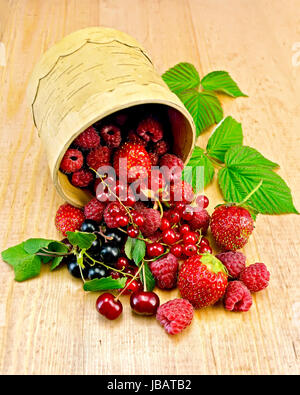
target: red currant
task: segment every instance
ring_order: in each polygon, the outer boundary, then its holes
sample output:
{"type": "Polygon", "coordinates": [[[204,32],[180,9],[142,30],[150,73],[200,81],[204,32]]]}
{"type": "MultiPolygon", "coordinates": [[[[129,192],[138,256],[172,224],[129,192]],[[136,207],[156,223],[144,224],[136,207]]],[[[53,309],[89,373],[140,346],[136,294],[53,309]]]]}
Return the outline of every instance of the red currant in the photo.
{"type": "Polygon", "coordinates": [[[192,208],[187,206],[183,213],[182,214],[182,218],[187,221],[190,221],[193,217],[194,213],[192,208]]]}
{"type": "Polygon", "coordinates": [[[171,226],[171,225],[168,219],[164,217],[163,217],[161,221],[160,229],[163,231],[168,230],[171,226]]]}
{"type": "Polygon", "coordinates": [[[99,296],[96,302],[96,308],[99,313],[107,318],[111,320],[118,318],[120,314],[121,314],[123,309],[122,305],[120,301],[115,299],[114,295],[113,295],[109,293],[103,293],[103,294],[99,296]]]}
{"type": "Polygon", "coordinates": [[[121,270],[125,269],[123,268],[128,268],[129,264],[129,262],[127,258],[125,257],[119,257],[116,264],[116,269],[121,270]]]}
{"type": "Polygon", "coordinates": [[[163,245],[157,242],[153,242],[155,243],[147,244],[146,250],[147,248],[147,253],[148,257],[153,258],[157,257],[163,254],[164,253],[164,249],[163,245]]]}
{"type": "Polygon", "coordinates": [[[132,214],[133,222],[139,227],[143,225],[145,220],[142,214],[136,212],[132,212],[132,214]]]}
{"type": "Polygon", "coordinates": [[[211,255],[212,251],[212,248],[209,246],[207,246],[203,245],[205,246],[200,246],[199,251],[199,253],[203,254],[206,253],[210,253],[211,255]]]}
{"type": "Polygon", "coordinates": [[[121,278],[121,274],[115,271],[112,271],[111,270],[110,275],[113,279],[117,279],[121,278]]]}
{"type": "Polygon", "coordinates": [[[186,205],[182,202],[175,202],[174,206],[175,206],[176,211],[177,211],[181,214],[184,210],[186,205]]]}
{"type": "Polygon", "coordinates": [[[190,257],[196,254],[197,252],[197,248],[195,244],[187,244],[183,247],[183,251],[186,256],[190,257]]]}
{"type": "Polygon", "coordinates": [[[117,215],[116,217],[116,221],[118,225],[118,226],[123,227],[127,226],[129,222],[129,220],[127,216],[125,215],[117,215]]]}
{"type": "Polygon", "coordinates": [[[204,209],[208,207],[209,203],[209,199],[204,195],[201,195],[196,198],[196,203],[198,207],[204,209]]]}
{"type": "Polygon", "coordinates": [[[180,258],[182,254],[183,250],[183,247],[182,246],[178,244],[179,245],[175,245],[171,247],[170,251],[176,258],[180,258]]]}
{"type": "Polygon", "coordinates": [[[137,238],[139,234],[139,230],[133,226],[129,226],[127,230],[127,233],[129,237],[133,238],[137,238]]]}
{"type": "Polygon", "coordinates": [[[169,245],[170,245],[174,244],[177,240],[177,237],[175,231],[173,229],[169,229],[165,231],[164,231],[162,235],[162,238],[163,242],[169,245]]]}
{"type": "Polygon", "coordinates": [[[183,224],[185,225],[180,226],[179,231],[181,235],[183,235],[189,232],[191,231],[189,230],[191,230],[189,225],[187,224],[183,224]]]}
{"type": "Polygon", "coordinates": [[[198,234],[195,232],[188,232],[183,235],[183,240],[184,244],[196,244],[198,240],[198,234]]]}
{"type": "Polygon", "coordinates": [[[200,247],[205,246],[210,246],[209,240],[207,238],[203,237],[202,236],[200,243],[200,247]]]}
{"type": "Polygon", "coordinates": [[[158,295],[153,292],[139,291],[132,294],[130,298],[130,304],[133,311],[138,314],[147,315],[152,315],[156,314],[156,312],[159,306],[160,302],[158,295]]]}
{"type": "Polygon", "coordinates": [[[111,205],[109,209],[108,208],[108,212],[112,217],[116,217],[120,214],[121,210],[119,206],[115,204],[116,205],[111,205]]]}
{"type": "Polygon", "coordinates": [[[179,212],[175,210],[170,210],[168,213],[168,217],[169,221],[172,225],[176,224],[180,222],[181,216],[179,212]]]}

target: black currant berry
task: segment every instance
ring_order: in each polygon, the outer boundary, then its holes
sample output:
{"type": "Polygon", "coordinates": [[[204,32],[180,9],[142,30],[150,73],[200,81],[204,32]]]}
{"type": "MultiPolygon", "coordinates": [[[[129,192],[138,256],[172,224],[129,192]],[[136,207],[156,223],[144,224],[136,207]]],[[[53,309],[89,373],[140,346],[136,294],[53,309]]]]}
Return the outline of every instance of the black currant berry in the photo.
{"type": "Polygon", "coordinates": [[[95,266],[97,265],[90,267],[88,271],[88,279],[90,280],[97,279],[101,278],[109,276],[108,275],[108,271],[105,267],[98,265],[100,266],[95,266]]]}
{"type": "Polygon", "coordinates": [[[120,251],[118,247],[115,246],[108,243],[107,243],[103,245],[100,251],[100,255],[104,263],[111,264],[115,264],[117,261],[120,255],[120,251]]]}
{"type": "Polygon", "coordinates": [[[91,246],[87,251],[87,253],[93,257],[99,257],[100,253],[101,247],[103,243],[102,237],[99,235],[98,234],[96,240],[94,240],[91,246]]]}
{"type": "Polygon", "coordinates": [[[118,246],[122,245],[123,241],[125,240],[126,234],[116,229],[111,229],[113,230],[108,230],[105,235],[106,236],[113,239],[108,240],[110,245],[111,244],[118,246]]]}
{"type": "MultiPolygon", "coordinates": [[[[77,262],[77,257],[74,255],[70,255],[67,260],[67,265],[69,273],[74,277],[79,278],[81,278],[81,274],[79,266],[77,262]]],[[[86,278],[88,277],[88,268],[83,268],[81,269],[83,277],[86,278]]]]}
{"type": "Polygon", "coordinates": [[[89,232],[91,233],[99,230],[99,225],[95,221],[88,219],[86,219],[82,224],[80,230],[80,231],[85,232],[89,232]]]}

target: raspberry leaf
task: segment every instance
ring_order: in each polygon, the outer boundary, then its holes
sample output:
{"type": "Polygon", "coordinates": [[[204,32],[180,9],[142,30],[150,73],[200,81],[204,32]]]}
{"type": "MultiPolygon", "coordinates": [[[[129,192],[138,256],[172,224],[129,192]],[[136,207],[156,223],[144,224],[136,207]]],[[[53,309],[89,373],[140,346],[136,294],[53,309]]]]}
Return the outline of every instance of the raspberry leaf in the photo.
{"type": "Polygon", "coordinates": [[[127,278],[123,277],[118,279],[113,279],[110,275],[109,277],[91,280],[84,283],[83,288],[85,291],[89,291],[94,292],[107,290],[118,289],[124,288],[127,278]]]}
{"type": "Polygon", "coordinates": [[[203,130],[216,123],[220,122],[223,117],[223,111],[219,100],[216,95],[212,92],[202,91],[204,92],[199,92],[195,90],[188,90],[178,94],[178,96],[181,100],[187,109],[191,114],[194,120],[196,127],[196,132],[198,137],[201,134],[203,130]]]}
{"type": "Polygon", "coordinates": [[[128,259],[132,260],[132,253],[134,248],[135,242],[136,244],[136,239],[129,237],[128,237],[124,247],[125,249],[125,253],[128,258],[128,259]]]}
{"type": "Polygon", "coordinates": [[[250,147],[244,146],[235,146],[228,150],[225,156],[225,167],[220,170],[218,174],[219,184],[223,194],[225,201],[230,202],[240,203],[244,201],[247,195],[251,194],[250,198],[247,200],[246,204],[255,211],[262,214],[271,214],[298,213],[293,203],[290,189],[282,178],[272,170],[278,165],[267,159],[257,151],[250,147]],[[252,194],[250,193],[261,183],[260,187],[252,194]]]}
{"type": "Polygon", "coordinates": [[[192,185],[195,192],[197,193],[205,188],[212,180],[214,176],[215,171],[211,161],[205,154],[203,149],[197,146],[194,149],[192,156],[186,167],[184,168],[183,175],[183,180],[184,180],[192,185]]]}
{"type": "Polygon", "coordinates": [[[173,93],[178,93],[184,90],[195,88],[198,88],[200,84],[200,78],[198,73],[196,69],[192,64],[183,62],[179,63],[165,72],[162,76],[162,78],[168,86],[173,93]]]}
{"type": "Polygon", "coordinates": [[[76,232],[72,232],[68,231],[66,233],[69,241],[73,246],[77,246],[81,249],[89,249],[94,241],[96,240],[96,235],[92,233],[75,231],[76,232]]]}
{"type": "Polygon", "coordinates": [[[228,72],[224,71],[215,71],[206,75],[201,81],[202,87],[206,90],[222,92],[230,96],[235,97],[239,97],[243,96],[246,97],[248,96],[241,91],[236,83],[229,74],[228,72]]]}
{"type": "Polygon", "coordinates": [[[208,155],[224,163],[224,158],[227,150],[231,147],[235,145],[242,145],[243,141],[243,135],[241,123],[237,122],[235,119],[230,116],[228,116],[219,123],[214,130],[209,138],[208,143],[206,149],[208,155]]]}
{"type": "Polygon", "coordinates": [[[155,285],[155,279],[147,263],[145,262],[142,264],[144,265],[143,268],[140,273],[140,276],[142,283],[146,285],[146,289],[151,292],[154,289],[155,285]]]}
{"type": "Polygon", "coordinates": [[[138,266],[145,256],[146,252],[146,243],[142,240],[138,239],[137,238],[132,251],[132,258],[137,266],[138,266]]]}
{"type": "Polygon", "coordinates": [[[40,238],[33,238],[26,240],[24,243],[24,248],[27,253],[32,254],[39,252],[42,248],[54,252],[66,253],[69,251],[68,250],[67,246],[63,243],[59,242],[55,240],[51,240],[40,238]]]}

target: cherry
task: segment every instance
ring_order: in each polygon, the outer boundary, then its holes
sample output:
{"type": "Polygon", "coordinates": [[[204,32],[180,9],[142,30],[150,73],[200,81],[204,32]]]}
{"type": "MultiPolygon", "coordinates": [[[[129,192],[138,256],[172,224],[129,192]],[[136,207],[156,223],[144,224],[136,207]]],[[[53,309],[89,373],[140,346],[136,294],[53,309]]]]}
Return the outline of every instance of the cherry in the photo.
{"type": "Polygon", "coordinates": [[[169,229],[165,231],[164,230],[162,237],[163,242],[169,245],[170,245],[174,244],[177,240],[177,237],[175,231],[173,229],[169,229]]]}
{"type": "Polygon", "coordinates": [[[190,257],[196,254],[197,252],[197,248],[195,244],[186,244],[183,248],[184,254],[189,257],[190,257]]]}
{"type": "MultiPolygon", "coordinates": [[[[121,293],[124,295],[128,295],[131,293],[132,293],[136,292],[140,290],[142,286],[141,282],[136,280],[129,279],[126,281],[124,289],[125,288],[124,292],[121,293]]],[[[119,290],[122,291],[122,290],[123,289],[119,290]]]]}
{"type": "Polygon", "coordinates": [[[129,222],[129,220],[127,216],[125,215],[118,215],[114,218],[116,218],[116,223],[117,221],[118,226],[123,227],[127,226],[129,222]]]}
{"type": "Polygon", "coordinates": [[[145,315],[152,315],[156,314],[156,312],[159,306],[160,302],[159,298],[157,294],[153,292],[141,291],[139,291],[132,294],[130,298],[130,304],[133,311],[138,314],[145,315]]]}
{"type": "Polygon", "coordinates": [[[99,313],[107,318],[111,320],[118,318],[120,314],[121,314],[123,309],[122,305],[120,301],[115,299],[114,295],[110,293],[103,293],[103,294],[99,296],[96,302],[96,308],[99,313]]]}
{"type": "Polygon", "coordinates": [[[183,240],[184,244],[196,244],[198,240],[198,234],[194,232],[188,232],[183,235],[183,240]]]}
{"type": "Polygon", "coordinates": [[[145,220],[142,214],[138,213],[134,211],[131,215],[132,215],[133,221],[138,227],[142,226],[143,225],[145,220]]]}
{"type": "Polygon", "coordinates": [[[203,209],[207,208],[209,204],[209,200],[205,195],[201,195],[196,198],[196,203],[198,206],[199,207],[203,209]]]}
{"type": "Polygon", "coordinates": [[[182,214],[182,218],[187,221],[190,221],[193,217],[194,213],[192,208],[190,207],[186,207],[183,213],[182,214]]]}
{"type": "Polygon", "coordinates": [[[171,225],[168,219],[164,217],[163,217],[161,221],[160,229],[163,231],[168,230],[171,226],[171,225]]]}
{"type": "Polygon", "coordinates": [[[179,245],[175,245],[171,247],[170,251],[175,257],[180,258],[182,254],[183,250],[183,247],[182,246],[178,244],[179,245]]]}
{"type": "Polygon", "coordinates": [[[187,224],[183,224],[185,225],[180,226],[179,231],[181,235],[183,235],[189,232],[191,231],[189,230],[191,230],[189,225],[187,224]]]}
{"type": "Polygon", "coordinates": [[[212,248],[209,246],[207,246],[203,245],[205,246],[200,246],[199,253],[203,254],[206,253],[210,253],[211,255],[212,251],[212,248]]]}
{"type": "Polygon", "coordinates": [[[139,234],[139,230],[133,226],[129,226],[131,227],[128,227],[127,232],[128,236],[132,238],[137,238],[139,234]]]}
{"type": "Polygon", "coordinates": [[[125,257],[119,257],[116,264],[116,269],[121,270],[128,267],[129,266],[129,262],[127,258],[125,257]]]}
{"type": "Polygon", "coordinates": [[[148,257],[153,258],[157,257],[163,254],[164,253],[164,249],[163,245],[157,242],[155,242],[150,244],[149,245],[148,243],[146,248],[148,257]]]}

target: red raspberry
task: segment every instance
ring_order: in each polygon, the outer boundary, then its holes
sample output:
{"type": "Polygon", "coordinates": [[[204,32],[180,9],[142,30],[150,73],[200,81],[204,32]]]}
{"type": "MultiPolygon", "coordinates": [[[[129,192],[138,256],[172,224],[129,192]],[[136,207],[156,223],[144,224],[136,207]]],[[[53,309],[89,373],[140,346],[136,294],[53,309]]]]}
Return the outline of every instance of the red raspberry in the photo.
{"type": "Polygon", "coordinates": [[[103,202],[98,201],[97,198],[93,198],[85,205],[84,210],[84,214],[87,220],[88,219],[93,220],[97,222],[102,222],[104,210],[106,206],[103,202]]]}
{"type": "Polygon", "coordinates": [[[252,297],[250,292],[248,288],[240,281],[233,281],[228,283],[224,298],[224,305],[227,310],[241,312],[246,312],[251,308],[252,304],[252,297]]]}
{"type": "Polygon", "coordinates": [[[137,132],[138,136],[142,137],[145,141],[149,142],[150,140],[154,142],[157,142],[162,139],[163,135],[163,130],[161,125],[158,121],[151,117],[148,117],[148,118],[140,122],[137,128],[137,132]]]}
{"type": "Polygon", "coordinates": [[[89,149],[98,147],[100,144],[100,138],[94,127],[93,128],[92,126],[88,128],[77,137],[74,141],[75,145],[84,149],[89,149]]]}
{"type": "Polygon", "coordinates": [[[85,219],[84,215],[81,209],[75,207],[67,203],[61,205],[57,211],[55,218],[55,224],[58,231],[61,231],[65,237],[68,230],[73,232],[80,229],[81,226],[85,219]]]}
{"type": "Polygon", "coordinates": [[[126,211],[122,205],[118,202],[111,202],[105,208],[103,217],[106,224],[109,228],[116,228],[119,226],[116,219],[117,217],[118,216],[113,216],[110,212],[111,209],[116,206],[119,208],[119,214],[117,215],[121,215],[126,214],[126,211]]]}
{"type": "Polygon", "coordinates": [[[175,174],[177,179],[181,178],[181,175],[184,168],[184,164],[182,160],[177,156],[172,154],[165,154],[160,158],[160,162],[159,163],[160,167],[164,167],[163,166],[171,170],[175,170],[175,174]]]}
{"type": "Polygon", "coordinates": [[[160,214],[157,210],[149,208],[140,208],[138,207],[140,206],[135,204],[134,209],[135,207],[135,210],[142,214],[145,220],[142,226],[140,226],[140,231],[142,232],[143,236],[148,237],[154,234],[159,228],[161,224],[161,221],[160,214]]]}
{"type": "Polygon", "coordinates": [[[150,158],[151,164],[152,166],[156,166],[158,164],[159,158],[157,154],[153,152],[152,152],[148,153],[148,154],[150,158]]]}
{"type": "Polygon", "coordinates": [[[81,170],[74,172],[71,179],[71,182],[74,186],[79,187],[86,187],[93,181],[94,177],[92,172],[88,170],[81,169],[81,170]]]}
{"type": "Polygon", "coordinates": [[[157,231],[152,235],[147,238],[153,242],[156,242],[161,239],[162,235],[163,234],[159,231],[157,231]]]}
{"type": "Polygon", "coordinates": [[[169,151],[170,148],[168,143],[166,141],[162,140],[158,142],[157,142],[154,148],[154,152],[159,156],[161,156],[165,154],[169,151]]]}
{"type": "Polygon", "coordinates": [[[192,219],[189,222],[190,227],[194,230],[201,230],[202,234],[205,234],[207,231],[209,226],[210,220],[210,216],[207,211],[207,210],[204,209],[200,211],[196,210],[193,214],[193,215],[192,219]]]}
{"type": "Polygon", "coordinates": [[[127,171],[127,177],[129,182],[132,182],[140,178],[147,178],[151,171],[151,162],[149,156],[147,152],[143,146],[127,142],[116,152],[113,163],[116,173],[119,177],[121,175],[125,176],[127,171]],[[122,159],[127,161],[127,168],[120,168],[120,161],[122,159]]]}
{"type": "Polygon", "coordinates": [[[171,289],[175,287],[177,282],[178,262],[176,258],[173,254],[169,253],[169,254],[162,258],[157,260],[150,263],[150,267],[151,271],[155,278],[157,286],[162,289],[171,289]]]}
{"type": "Polygon", "coordinates": [[[170,189],[169,198],[172,204],[174,202],[179,202],[190,203],[194,198],[194,193],[193,188],[188,182],[179,180],[171,184],[170,189]]]}
{"type": "Polygon", "coordinates": [[[60,164],[60,170],[61,170],[66,173],[72,173],[80,169],[83,165],[84,160],[82,154],[79,150],[75,149],[68,149],[65,154],[60,164]]]}
{"type": "Polygon", "coordinates": [[[109,148],[115,148],[119,147],[122,139],[121,137],[121,133],[120,129],[116,126],[112,125],[106,125],[101,128],[100,133],[101,136],[106,143],[109,148]]]}
{"type": "Polygon", "coordinates": [[[107,147],[103,146],[99,146],[101,147],[91,150],[90,152],[87,156],[87,165],[95,170],[96,170],[102,166],[107,166],[110,164],[111,150],[107,147]]]}
{"type": "Polygon", "coordinates": [[[256,263],[247,267],[241,272],[239,277],[240,281],[242,281],[251,292],[257,292],[262,290],[266,288],[268,285],[270,277],[270,274],[265,264],[263,263],[256,263]]]}
{"type": "Polygon", "coordinates": [[[146,141],[141,138],[132,130],[128,132],[128,141],[134,144],[142,145],[142,146],[146,147],[147,143],[146,141]]]}
{"type": "Polygon", "coordinates": [[[229,252],[224,252],[217,255],[216,256],[223,264],[226,267],[229,274],[232,278],[236,279],[244,268],[246,267],[246,257],[243,253],[239,252],[231,251],[227,251],[229,252]]]}
{"type": "Polygon", "coordinates": [[[159,307],[157,311],[156,318],[165,329],[168,334],[174,335],[179,333],[191,324],[193,317],[194,312],[193,307],[187,300],[178,298],[167,302],[163,304],[159,307]]]}

